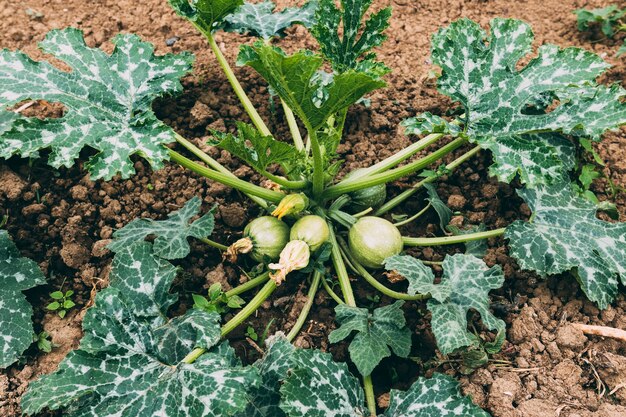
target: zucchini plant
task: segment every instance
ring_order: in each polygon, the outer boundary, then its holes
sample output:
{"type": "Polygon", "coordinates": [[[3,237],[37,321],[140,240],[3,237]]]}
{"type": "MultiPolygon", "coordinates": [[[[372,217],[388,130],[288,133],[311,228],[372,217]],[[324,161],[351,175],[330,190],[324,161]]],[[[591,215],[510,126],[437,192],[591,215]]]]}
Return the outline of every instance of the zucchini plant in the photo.
{"type": "MultiPolygon", "coordinates": [[[[599,26],[603,34],[608,38],[612,38],[619,33],[626,31],[626,21],[624,18],[626,15],[626,8],[622,9],[615,5],[611,5],[603,8],[589,9],[578,9],[574,11],[577,17],[577,26],[579,31],[590,31],[592,26],[599,26]]],[[[626,38],[617,53],[618,57],[626,53],[626,38]]]]}
{"type": "MultiPolygon", "coordinates": [[[[625,89],[597,84],[595,79],[609,67],[600,57],[580,49],[543,45],[521,69],[517,64],[532,52],[533,33],[526,23],[512,19],[493,19],[488,33],[475,22],[462,18],[432,36],[432,62],[442,69],[437,88],[459,105],[454,121],[428,112],[403,121],[406,134],[422,137],[396,154],[339,178],[342,162],[337,152],[350,106],[385,84],[384,77],[390,70],[372,51],[383,43],[391,14],[389,7],[369,14],[371,0],[319,0],[275,13],[272,2],[246,3],[240,0],[169,0],[174,10],[202,33],[252,123],[239,120],[229,132],[212,131],[210,144],[228,151],[271,182],[265,187],[243,180],[157,118],[150,107],[155,98],[182,92],[180,78],[191,72],[192,54],[154,56],[153,46],[132,35],[118,35],[112,55],[86,46],[80,30],[53,30],[41,44],[43,50],[68,64],[72,71],[62,71],[45,62],[35,62],[22,53],[4,50],[0,54],[0,134],[0,157],[47,155],[52,167],[72,166],[85,146],[97,151],[85,164],[93,179],[129,178],[134,172],[132,158],[143,158],[156,170],[168,161],[242,192],[258,205],[261,213],[246,226],[243,237],[229,246],[208,238],[214,227],[212,212],[192,222],[201,207],[197,197],[163,221],[136,220],[116,232],[110,248],[115,254],[109,287],[101,291],[82,322],[85,333],[79,349],[69,354],[56,372],[32,383],[21,404],[27,413],[62,408],[68,415],[265,416],[377,416],[372,372],[384,357],[410,355],[412,335],[404,316],[406,301],[426,301],[438,347],[444,355],[479,346],[494,353],[504,341],[505,323],[490,312],[488,293],[504,284],[502,267],[488,267],[480,257],[485,239],[504,237],[520,267],[545,275],[573,273],[587,297],[605,309],[616,296],[619,278],[626,284],[626,224],[602,222],[595,216],[599,206],[577,183],[577,148],[626,123],[625,89]],[[447,227],[451,214],[430,185],[485,150],[494,160],[488,172],[503,182],[520,181],[519,194],[533,211],[532,219],[489,231],[478,225],[472,232],[447,227]],[[265,266],[265,272],[225,293],[227,299],[261,287],[231,319],[222,324],[216,309],[198,308],[171,319],[167,311],[177,298],[168,291],[177,271],[169,261],[189,254],[188,236],[221,250],[229,263],[246,256],[265,266]],[[245,367],[223,339],[258,309],[284,280],[308,281],[308,300],[288,334],[272,338],[264,356],[255,364],[245,367]],[[257,40],[240,47],[237,64],[254,68],[280,100],[292,140],[278,140],[254,107],[215,40],[215,32],[222,30],[247,34],[257,40]],[[361,377],[362,387],[347,366],[319,351],[295,349],[291,344],[304,324],[320,286],[337,302],[336,317],[339,327],[328,336],[331,343],[348,340],[350,357],[361,377]],[[428,263],[402,253],[405,248],[464,244],[468,253],[446,256],[439,279],[428,263]],[[432,207],[440,217],[443,237],[403,236],[399,227],[416,219],[432,207]],[[291,24],[307,26],[320,49],[287,53],[277,45],[291,24]],[[66,112],[58,119],[27,118],[11,110],[26,99],[63,103],[66,112]],[[349,275],[358,277],[396,302],[370,310],[358,306],[349,275]],[[393,224],[384,217],[424,189],[428,192],[424,209],[393,224]],[[383,267],[406,279],[406,290],[391,289],[375,276],[383,267]],[[468,311],[477,311],[491,336],[484,340],[468,330],[468,311]],[[386,184],[407,177],[419,178],[412,187],[388,199],[386,184]],[[143,241],[149,235],[157,236],[153,244],[143,241]]],[[[385,416],[487,416],[459,394],[458,385],[445,375],[418,379],[407,392],[393,391],[385,416]]]]}

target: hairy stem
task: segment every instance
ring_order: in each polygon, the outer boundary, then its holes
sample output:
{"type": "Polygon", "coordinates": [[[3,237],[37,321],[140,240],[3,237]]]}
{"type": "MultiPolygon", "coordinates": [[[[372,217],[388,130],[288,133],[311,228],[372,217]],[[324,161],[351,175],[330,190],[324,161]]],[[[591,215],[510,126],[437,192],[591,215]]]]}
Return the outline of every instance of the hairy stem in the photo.
{"type": "Polygon", "coordinates": [[[201,30],[207,39],[211,48],[215,55],[220,66],[224,72],[228,80],[247,113],[255,126],[264,136],[271,136],[271,133],[246,94],[216,42],[210,31],[201,30]]]}
{"type": "Polygon", "coordinates": [[[268,281],[269,277],[269,272],[265,272],[257,277],[250,280],[226,292],[225,295],[229,297],[235,296],[257,287],[258,286],[268,281]]]}
{"type": "Polygon", "coordinates": [[[281,102],[284,112],[295,146],[298,151],[304,151],[305,147],[295,116],[293,112],[289,106],[281,98],[281,102]]]}
{"type": "MultiPolygon", "coordinates": [[[[406,190],[387,202],[375,211],[374,216],[380,216],[397,206],[417,192],[426,183],[434,182],[439,177],[435,176],[431,176],[419,181],[410,188],[406,190]]],[[[465,153],[446,166],[446,168],[450,171],[454,170],[466,161],[478,153],[481,149],[478,145],[465,153]]]]}
{"type": "Polygon", "coordinates": [[[453,236],[426,238],[403,237],[402,239],[405,246],[413,247],[418,246],[438,246],[456,244],[485,239],[494,237],[501,236],[506,232],[506,228],[493,229],[495,230],[453,236]]]}
{"type": "MultiPolygon", "coordinates": [[[[215,170],[225,174],[230,175],[234,178],[237,177],[229,170],[207,154],[187,139],[176,133],[175,132],[176,141],[197,157],[203,162],[207,164],[211,168],[215,170]]],[[[253,201],[262,208],[267,209],[269,204],[263,199],[249,194],[245,194],[253,201]]]]}
{"type": "Polygon", "coordinates": [[[227,186],[234,188],[247,194],[261,198],[271,202],[278,203],[284,196],[284,194],[269,190],[237,178],[230,174],[226,174],[203,166],[185,157],[173,150],[169,150],[170,158],[175,162],[186,168],[212,180],[219,182],[227,186]]]}
{"type": "Polygon", "coordinates": [[[320,146],[318,140],[316,131],[312,129],[308,129],[309,137],[313,158],[313,194],[316,198],[320,196],[324,190],[324,185],[323,158],[320,146]]]}
{"type": "MultiPolygon", "coordinates": [[[[246,306],[242,309],[230,320],[222,326],[221,333],[222,337],[224,337],[237,327],[259,308],[262,303],[271,295],[276,288],[276,284],[273,280],[269,280],[265,285],[246,306]]],[[[203,354],[207,350],[203,348],[196,348],[186,356],[182,361],[184,363],[191,364],[203,354]]]]}
{"type": "Polygon", "coordinates": [[[322,273],[316,270],[313,274],[313,279],[307,295],[307,300],[302,309],[294,325],[287,335],[287,339],[292,342],[300,331],[306,320],[313,304],[315,296],[319,287],[320,281],[322,277],[322,273]]]}
{"type": "Polygon", "coordinates": [[[458,138],[427,156],[410,163],[404,166],[366,177],[364,177],[348,182],[343,182],[329,187],[324,191],[323,198],[328,199],[334,198],[340,195],[361,189],[368,188],[380,184],[387,183],[406,176],[410,175],[416,171],[425,168],[456,149],[467,141],[463,138],[458,138]]]}
{"type": "Polygon", "coordinates": [[[199,240],[206,244],[210,246],[218,249],[222,251],[224,251],[228,249],[228,247],[212,240],[207,238],[200,238],[199,240]]]}

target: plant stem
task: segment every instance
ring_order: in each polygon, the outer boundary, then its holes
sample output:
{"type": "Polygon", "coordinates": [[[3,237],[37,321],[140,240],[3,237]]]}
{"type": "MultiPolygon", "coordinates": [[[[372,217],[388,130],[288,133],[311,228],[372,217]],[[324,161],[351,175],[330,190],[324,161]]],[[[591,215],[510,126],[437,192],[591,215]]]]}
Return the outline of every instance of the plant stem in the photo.
{"type": "MultiPolygon", "coordinates": [[[[414,194],[425,184],[435,181],[439,177],[435,176],[430,176],[414,184],[411,188],[406,190],[387,202],[385,204],[375,211],[374,216],[380,216],[391,210],[414,194]]],[[[463,163],[478,153],[481,149],[478,145],[465,153],[446,166],[446,168],[450,171],[454,170],[463,163]]]]}
{"type": "Polygon", "coordinates": [[[281,98],[281,102],[284,112],[295,146],[298,151],[304,151],[305,147],[295,116],[293,112],[289,106],[281,98]]]}
{"type": "Polygon", "coordinates": [[[370,417],[376,417],[377,413],[376,412],[376,404],[373,383],[371,375],[363,376],[363,382],[367,405],[370,413],[370,417]]]}
{"type": "MultiPolygon", "coordinates": [[[[237,177],[229,170],[207,154],[187,139],[176,133],[175,132],[176,141],[180,144],[206,164],[213,169],[220,172],[225,174],[230,175],[235,178],[237,177]]],[[[267,209],[268,205],[266,201],[261,198],[249,194],[245,194],[253,201],[262,208],[267,209]]]]}
{"type": "Polygon", "coordinates": [[[306,188],[309,184],[309,182],[305,180],[289,180],[279,176],[270,173],[264,170],[258,172],[270,180],[278,184],[284,188],[295,190],[300,190],[306,188]]]}
{"type": "Polygon", "coordinates": [[[333,300],[337,302],[339,304],[345,304],[344,302],[332,289],[325,278],[323,279],[322,280],[322,284],[325,290],[333,300]]]}
{"type": "Polygon", "coordinates": [[[231,174],[226,174],[203,166],[185,157],[173,150],[169,150],[169,154],[171,159],[182,166],[195,172],[205,177],[241,191],[248,194],[267,200],[271,202],[278,203],[284,196],[284,194],[269,190],[239,179],[231,174]]]}
{"type": "Polygon", "coordinates": [[[391,298],[408,301],[415,301],[430,298],[430,294],[420,294],[410,295],[392,290],[382,284],[374,277],[359,263],[353,258],[344,240],[339,240],[343,255],[347,257],[349,262],[354,268],[356,273],[365,279],[370,285],[383,294],[391,298]]]}
{"type": "MultiPolygon", "coordinates": [[[[222,337],[224,337],[238,326],[257,310],[260,306],[272,293],[276,288],[276,284],[273,280],[269,280],[265,285],[246,306],[242,309],[230,320],[222,326],[221,333],[222,337]]],[[[186,356],[182,361],[184,363],[191,364],[207,350],[203,348],[196,348],[186,356]]]]}
{"type": "Polygon", "coordinates": [[[340,183],[329,187],[324,191],[323,198],[328,199],[334,198],[340,195],[361,189],[368,188],[376,185],[390,182],[413,173],[418,170],[426,167],[446,155],[450,153],[466,142],[465,138],[458,138],[427,156],[403,166],[377,174],[357,179],[353,181],[340,183]]]}
{"type": "Polygon", "coordinates": [[[323,160],[321,149],[318,140],[317,136],[317,132],[313,129],[307,129],[309,134],[309,140],[310,140],[313,158],[313,194],[316,198],[320,196],[324,190],[324,183],[323,160]]]}
{"type": "Polygon", "coordinates": [[[332,245],[331,253],[331,257],[338,279],[345,303],[350,306],[356,306],[356,301],[352,289],[349,278],[340,250],[336,237],[333,230],[332,224],[329,223],[330,234],[329,241],[332,245]]]}
{"type": "Polygon", "coordinates": [[[353,173],[345,182],[349,182],[359,178],[365,177],[385,171],[394,166],[397,165],[410,157],[434,143],[445,135],[442,134],[430,134],[393,155],[369,167],[353,173]]]}
{"type": "Polygon", "coordinates": [[[269,272],[265,272],[257,277],[250,280],[228,291],[224,294],[228,297],[231,297],[243,293],[260,285],[267,281],[269,278],[269,272]]]}
{"type": "Polygon", "coordinates": [[[394,223],[394,226],[399,227],[407,224],[415,220],[425,213],[432,205],[431,203],[428,203],[425,207],[414,215],[402,221],[394,223]]]}
{"type": "Polygon", "coordinates": [[[322,273],[316,270],[313,274],[313,279],[307,295],[307,300],[302,309],[294,325],[287,335],[287,339],[292,342],[300,331],[305,322],[308,315],[313,304],[315,296],[319,287],[320,281],[322,277],[322,273]]]}
{"type": "Polygon", "coordinates": [[[199,240],[206,244],[210,246],[218,249],[222,251],[224,251],[228,249],[228,247],[219,243],[214,241],[207,238],[200,238],[199,240]]]}
{"type": "Polygon", "coordinates": [[[255,126],[263,136],[271,136],[271,133],[246,94],[216,42],[211,32],[200,29],[207,39],[211,48],[215,55],[219,64],[223,70],[227,78],[247,113],[255,126]]]}
{"type": "Polygon", "coordinates": [[[403,237],[402,239],[405,246],[413,247],[416,246],[437,246],[455,244],[485,239],[500,236],[504,234],[507,228],[494,229],[494,230],[454,236],[439,237],[431,238],[421,238],[403,237]]]}

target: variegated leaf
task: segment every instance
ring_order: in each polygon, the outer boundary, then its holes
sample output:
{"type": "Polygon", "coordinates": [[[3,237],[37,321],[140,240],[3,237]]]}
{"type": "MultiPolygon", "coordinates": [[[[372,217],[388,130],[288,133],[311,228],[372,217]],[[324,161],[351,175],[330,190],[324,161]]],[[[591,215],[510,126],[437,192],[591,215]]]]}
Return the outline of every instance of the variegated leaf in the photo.
{"type": "Polygon", "coordinates": [[[148,235],[155,235],[154,248],[154,253],[161,258],[169,260],[183,258],[189,254],[190,248],[187,237],[205,238],[212,233],[214,226],[213,209],[193,223],[191,219],[199,213],[202,201],[199,197],[195,196],[190,200],[179,210],[169,214],[168,219],[157,221],[150,219],[137,219],[113,233],[114,241],[107,246],[111,251],[116,252],[138,241],[143,241],[148,235]]]}
{"type": "Polygon", "coordinates": [[[5,368],[15,362],[24,351],[33,341],[32,308],[21,291],[46,283],[45,277],[35,262],[29,259],[21,257],[18,250],[6,231],[0,229],[0,330],[0,368],[5,368]]]}
{"type": "Polygon", "coordinates": [[[329,333],[329,341],[334,344],[350,336],[352,332],[356,332],[349,346],[350,358],[362,375],[370,375],[382,359],[391,355],[390,348],[398,356],[405,357],[409,355],[411,347],[411,332],[406,326],[406,321],[402,309],[403,301],[398,300],[393,304],[375,309],[372,314],[365,308],[352,307],[341,303],[335,308],[336,320],[341,326],[329,333]]]}
{"type": "Polygon", "coordinates": [[[495,19],[491,21],[491,32],[489,36],[473,21],[462,19],[442,29],[432,39],[432,61],[443,69],[438,82],[440,91],[458,101],[464,106],[466,113],[462,121],[467,123],[465,131],[471,140],[492,151],[496,163],[491,172],[508,182],[518,172],[522,181],[530,186],[553,183],[561,180],[568,169],[568,165],[559,159],[560,153],[553,143],[554,137],[545,133],[561,133],[598,139],[603,132],[626,123],[625,90],[617,86],[610,87],[598,86],[594,79],[610,66],[596,55],[577,48],[560,49],[552,45],[541,46],[536,57],[520,70],[516,68],[518,61],[530,53],[533,35],[528,24],[512,19],[495,19]],[[555,107],[540,111],[533,107],[539,97],[555,97],[555,107]]]}
{"type": "Polygon", "coordinates": [[[254,3],[246,2],[234,13],[225,17],[224,22],[223,29],[230,32],[247,33],[251,35],[265,39],[270,39],[277,36],[283,36],[285,30],[295,24],[301,24],[309,28],[314,23],[315,11],[317,7],[317,0],[310,0],[301,7],[288,7],[278,12],[274,12],[275,4],[271,1],[264,1],[260,3],[254,3]]]}
{"type": "Polygon", "coordinates": [[[458,382],[451,377],[440,373],[436,373],[430,378],[421,377],[405,392],[391,390],[389,407],[383,416],[390,417],[487,417],[491,416],[472,403],[470,398],[463,396],[460,391],[458,382]]]}
{"type": "Polygon", "coordinates": [[[545,186],[530,190],[519,190],[518,194],[527,202],[534,214],[530,222],[516,221],[507,228],[505,237],[510,240],[510,251],[523,269],[533,270],[544,276],[566,272],[572,270],[576,273],[583,290],[589,299],[597,303],[600,308],[605,309],[618,293],[618,274],[622,278],[622,283],[626,284],[626,223],[607,223],[596,218],[597,204],[579,196],[564,182],[549,187],[545,186]]]}
{"type": "Polygon", "coordinates": [[[211,416],[215,417],[233,414],[244,409],[248,401],[248,391],[260,383],[258,372],[253,368],[243,368],[228,345],[216,345],[220,339],[219,314],[193,310],[182,316],[168,321],[164,313],[174,299],[161,293],[171,280],[170,270],[164,274],[156,273],[154,266],[165,262],[144,249],[151,247],[146,243],[138,243],[117,254],[132,258],[131,264],[125,261],[114,265],[111,274],[115,277],[109,287],[97,294],[95,306],[88,310],[83,321],[84,336],[79,349],[72,352],[63,360],[57,371],[30,384],[21,404],[25,413],[34,414],[46,408],[54,410],[64,408],[64,415],[97,417],[125,415],[143,417],[162,416],[166,417],[211,416]],[[195,347],[211,349],[190,365],[180,361],[195,347]]]}
{"type": "Polygon", "coordinates": [[[189,20],[201,30],[210,33],[219,27],[223,22],[225,18],[235,12],[244,2],[244,0],[168,0],[171,7],[178,15],[189,20]]]}
{"type": "Polygon", "coordinates": [[[64,62],[71,68],[70,72],[60,70],[45,62],[35,62],[20,52],[0,51],[0,82],[3,86],[0,96],[0,113],[6,113],[7,108],[25,100],[43,100],[62,103],[65,107],[64,115],[57,119],[20,118],[13,120],[9,129],[0,134],[0,157],[7,158],[15,154],[25,157],[36,156],[40,150],[51,149],[48,163],[54,167],[71,167],[83,148],[90,147],[99,152],[86,163],[93,179],[110,179],[118,173],[125,179],[135,172],[130,156],[137,154],[147,160],[154,169],[159,169],[168,158],[167,149],[161,145],[175,141],[173,130],[155,117],[151,105],[156,98],[182,91],[179,79],[190,71],[194,56],[190,54],[155,56],[153,45],[141,41],[136,35],[120,35],[113,39],[115,49],[111,55],[85,45],[82,32],[76,29],[52,30],[40,45],[43,51],[52,55],[64,62]]]}
{"type": "Polygon", "coordinates": [[[448,135],[457,136],[461,131],[461,130],[458,124],[453,124],[439,116],[431,114],[430,112],[425,112],[416,117],[408,118],[402,121],[401,125],[405,128],[405,133],[408,135],[421,135],[435,133],[440,133],[448,135]]]}
{"type": "Polygon", "coordinates": [[[409,283],[408,290],[408,295],[423,294],[429,294],[436,300],[443,302],[449,297],[452,291],[449,281],[443,281],[439,284],[435,284],[435,276],[431,268],[427,266],[419,260],[409,255],[395,255],[385,260],[385,268],[389,271],[395,271],[407,279],[409,283]]]}

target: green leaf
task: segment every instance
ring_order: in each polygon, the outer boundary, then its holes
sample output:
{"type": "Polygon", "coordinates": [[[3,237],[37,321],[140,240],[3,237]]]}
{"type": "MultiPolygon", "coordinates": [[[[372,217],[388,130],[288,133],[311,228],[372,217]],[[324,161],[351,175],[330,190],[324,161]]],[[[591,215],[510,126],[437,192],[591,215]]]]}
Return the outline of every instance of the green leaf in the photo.
{"type": "Polygon", "coordinates": [[[189,20],[201,30],[205,32],[210,33],[214,30],[219,27],[223,20],[229,15],[235,12],[244,2],[244,0],[190,0],[168,0],[170,5],[178,15],[189,20]]]}
{"type": "Polygon", "coordinates": [[[611,37],[615,34],[614,26],[618,25],[620,18],[626,14],[626,9],[621,10],[615,5],[611,5],[604,8],[589,9],[591,10],[583,9],[579,9],[574,11],[577,17],[577,22],[578,30],[583,31],[589,30],[592,24],[600,24],[602,31],[606,36],[611,37]]]}
{"type": "MultiPolygon", "coordinates": [[[[483,258],[488,248],[487,239],[480,239],[482,240],[477,240],[465,242],[464,243],[466,249],[465,254],[476,256],[478,258],[483,258]]],[[[456,226],[448,225],[446,229],[454,235],[460,235],[476,233],[485,231],[486,229],[484,224],[481,224],[477,226],[471,226],[466,229],[462,229],[456,226]]]]}
{"type": "Polygon", "coordinates": [[[54,311],[60,308],[61,306],[61,304],[59,302],[55,301],[46,306],[47,309],[53,311],[54,311]]]}
{"type": "Polygon", "coordinates": [[[408,135],[421,135],[435,133],[439,133],[448,135],[457,136],[461,131],[459,125],[450,123],[439,116],[431,114],[430,112],[425,112],[418,116],[405,119],[400,123],[405,129],[405,133],[408,135]]]}
{"type": "Polygon", "coordinates": [[[433,185],[429,183],[425,183],[424,186],[427,190],[428,196],[426,199],[432,206],[438,215],[440,222],[441,231],[445,231],[447,226],[450,221],[452,217],[452,211],[439,197],[437,193],[436,189],[433,185]]]}
{"type": "Polygon", "coordinates": [[[303,122],[309,130],[318,130],[323,127],[329,117],[353,104],[364,95],[378,88],[383,87],[385,83],[366,74],[350,71],[334,76],[332,84],[324,87],[327,97],[322,103],[315,101],[321,82],[316,74],[323,63],[323,59],[309,51],[300,51],[292,55],[286,55],[281,49],[258,42],[252,46],[242,45],[238,59],[238,65],[249,65],[262,75],[276,92],[303,122]]]}
{"type": "Polygon", "coordinates": [[[139,154],[158,170],[169,157],[166,148],[161,145],[175,141],[175,132],[157,118],[150,107],[156,98],[182,91],[180,78],[191,71],[193,56],[189,54],[154,56],[154,47],[133,35],[119,35],[112,40],[116,47],[111,55],[85,45],[82,32],[76,29],[52,30],[40,45],[43,51],[65,62],[72,70],[68,72],[59,70],[46,62],[35,62],[20,52],[0,51],[0,84],[5,86],[0,94],[0,111],[25,100],[44,100],[63,103],[65,110],[64,115],[57,119],[20,118],[12,122],[12,128],[0,134],[0,157],[6,158],[18,154],[24,157],[37,156],[39,150],[50,149],[49,164],[55,168],[72,166],[83,148],[90,147],[98,151],[86,164],[92,179],[111,179],[116,173],[127,179],[135,172],[131,155],[139,154]]]}
{"type": "Polygon", "coordinates": [[[500,265],[490,268],[481,260],[471,255],[457,254],[445,258],[443,264],[443,274],[440,285],[445,285],[452,289],[447,299],[443,302],[435,299],[429,300],[427,305],[432,314],[431,325],[440,351],[445,355],[453,352],[459,348],[479,345],[479,340],[475,335],[467,331],[467,313],[472,309],[480,313],[483,323],[488,329],[497,331],[500,335],[506,329],[503,321],[493,316],[489,309],[488,290],[500,288],[505,280],[500,265]]]}
{"type": "Polygon", "coordinates": [[[172,417],[196,415],[217,416],[231,415],[244,409],[247,403],[248,390],[260,384],[258,372],[252,368],[243,368],[228,345],[217,345],[220,339],[219,315],[192,309],[183,316],[169,320],[163,313],[172,302],[172,297],[164,297],[162,291],[168,287],[171,280],[154,271],[154,266],[166,263],[145,249],[151,246],[142,242],[127,248],[122,255],[132,259],[132,263],[120,262],[113,264],[111,285],[97,294],[95,306],[88,310],[83,321],[84,336],[78,349],[70,353],[55,372],[31,383],[21,402],[24,413],[35,414],[46,408],[53,410],[64,408],[64,415],[77,416],[129,415],[143,417],[158,415],[172,417]],[[195,347],[211,349],[192,364],[181,363],[182,359],[195,347]]]}
{"type": "Polygon", "coordinates": [[[228,32],[248,33],[252,36],[268,39],[279,36],[284,36],[284,30],[295,24],[301,24],[309,28],[314,23],[315,11],[317,7],[317,0],[307,1],[302,7],[287,7],[279,12],[274,12],[275,8],[275,4],[271,1],[266,1],[254,4],[247,2],[242,5],[236,12],[226,17],[223,29],[228,32]]]}
{"type": "Polygon", "coordinates": [[[64,296],[63,292],[59,291],[55,291],[49,294],[52,299],[59,300],[64,298],[64,296]]]}
{"type": "Polygon", "coordinates": [[[443,281],[439,284],[434,284],[435,276],[431,268],[430,268],[414,257],[406,255],[395,255],[385,260],[385,268],[390,271],[395,271],[407,279],[409,283],[408,290],[408,295],[414,295],[418,293],[423,294],[429,294],[436,300],[443,302],[450,296],[452,289],[449,282],[443,281]]]}
{"type": "Polygon", "coordinates": [[[20,118],[19,114],[9,111],[5,111],[0,108],[0,138],[3,133],[10,131],[13,127],[14,122],[20,118]]]}
{"type": "Polygon", "coordinates": [[[601,309],[605,309],[618,293],[618,275],[622,276],[622,283],[626,283],[626,223],[607,223],[596,218],[597,205],[579,196],[566,184],[557,184],[549,187],[541,187],[531,190],[519,190],[518,194],[527,202],[534,214],[531,222],[516,221],[507,228],[505,236],[509,240],[511,254],[523,269],[532,270],[543,276],[556,274],[574,270],[587,297],[598,304],[601,309]]]}
{"type": "Polygon", "coordinates": [[[58,316],[62,319],[66,316],[67,312],[67,310],[61,309],[62,310],[58,310],[58,316]]]}
{"type": "Polygon", "coordinates": [[[204,238],[212,233],[214,226],[213,209],[196,221],[190,222],[192,218],[199,213],[202,201],[199,197],[195,196],[184,205],[180,210],[170,213],[167,219],[158,221],[150,219],[138,219],[134,220],[122,228],[113,233],[113,242],[108,245],[108,249],[117,252],[133,243],[142,241],[149,235],[157,236],[154,242],[154,251],[156,255],[164,259],[178,259],[183,258],[189,254],[190,248],[187,237],[204,238]]]}
{"type": "Polygon", "coordinates": [[[350,357],[362,375],[370,375],[382,359],[391,355],[390,348],[400,357],[408,357],[411,347],[411,332],[406,326],[406,321],[402,309],[403,301],[398,300],[393,304],[375,309],[372,315],[366,308],[359,308],[341,304],[335,308],[336,319],[340,326],[329,334],[330,343],[336,343],[349,337],[354,330],[356,333],[349,347],[350,357]]]}
{"type": "Polygon", "coordinates": [[[315,18],[316,22],[312,28],[312,33],[320,45],[321,50],[324,55],[332,64],[333,69],[339,73],[355,70],[371,74],[377,78],[390,71],[385,65],[375,61],[375,54],[370,50],[382,44],[387,37],[383,33],[388,27],[391,14],[391,8],[386,8],[372,14],[366,22],[362,24],[363,19],[373,0],[341,0],[341,8],[337,8],[334,0],[320,0],[320,4],[316,12],[315,18]]]}
{"type": "Polygon", "coordinates": [[[22,292],[38,285],[45,284],[45,277],[35,262],[29,259],[21,257],[17,248],[6,231],[0,229],[0,329],[0,368],[5,368],[14,363],[29,345],[33,342],[32,309],[22,292]]]}
{"type": "Polygon", "coordinates": [[[293,353],[291,363],[291,372],[280,389],[282,400],[279,407],[290,417],[361,417],[369,414],[365,405],[364,394],[359,382],[349,371],[345,363],[334,362],[331,355],[317,350],[299,349],[293,353]]]}
{"type": "Polygon", "coordinates": [[[490,415],[472,403],[469,397],[463,396],[460,391],[458,382],[448,375],[436,373],[430,378],[421,377],[405,392],[391,389],[389,407],[383,415],[390,417],[437,417],[441,416],[451,417],[455,416],[464,417],[489,417],[490,415]]]}
{"type": "Polygon", "coordinates": [[[461,19],[442,29],[432,39],[432,61],[443,69],[438,82],[439,90],[462,104],[465,109],[465,132],[472,141],[492,151],[495,163],[490,171],[504,181],[510,181],[517,172],[522,182],[530,186],[560,182],[570,166],[561,160],[563,156],[554,141],[554,134],[567,134],[590,137],[598,140],[603,132],[626,123],[626,104],[622,99],[626,94],[625,90],[617,86],[610,87],[598,86],[594,79],[610,66],[596,55],[577,48],[560,49],[552,45],[540,45],[537,56],[519,71],[516,67],[518,61],[530,53],[533,35],[529,26],[521,21],[510,19],[492,19],[490,37],[476,23],[467,19],[461,19]],[[541,112],[530,111],[539,97],[555,97],[557,106],[541,112]]]}
{"type": "Polygon", "coordinates": [[[71,300],[65,300],[63,304],[63,308],[65,309],[69,309],[75,306],[75,303],[71,300]]]}
{"type": "Polygon", "coordinates": [[[238,135],[213,131],[212,132],[219,140],[212,143],[214,145],[226,150],[235,156],[241,159],[256,170],[261,172],[265,171],[268,166],[275,163],[280,165],[287,173],[295,165],[293,161],[301,159],[301,154],[291,145],[287,143],[275,140],[272,136],[264,136],[254,127],[245,123],[237,122],[238,135]]]}

